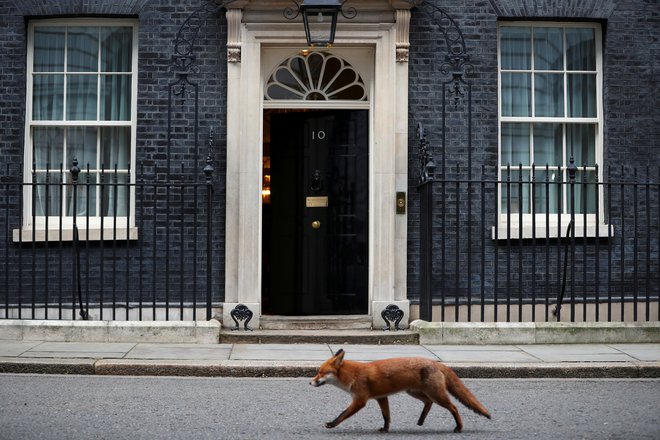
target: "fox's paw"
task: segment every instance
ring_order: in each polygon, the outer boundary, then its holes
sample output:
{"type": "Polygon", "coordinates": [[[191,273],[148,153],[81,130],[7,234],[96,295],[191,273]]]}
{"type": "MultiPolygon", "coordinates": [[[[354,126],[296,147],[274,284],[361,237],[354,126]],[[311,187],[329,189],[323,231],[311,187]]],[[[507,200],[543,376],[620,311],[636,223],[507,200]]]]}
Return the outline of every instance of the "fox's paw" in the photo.
{"type": "Polygon", "coordinates": [[[332,422],[327,422],[326,424],[325,422],[325,427],[331,429],[329,428],[333,428],[337,425],[332,422]]]}
{"type": "Polygon", "coordinates": [[[380,427],[379,432],[384,433],[390,432],[389,431],[389,429],[384,427],[382,428],[381,429],[380,427]]]}
{"type": "Polygon", "coordinates": [[[461,428],[457,426],[454,430],[453,432],[455,433],[459,433],[463,430],[461,428]]]}

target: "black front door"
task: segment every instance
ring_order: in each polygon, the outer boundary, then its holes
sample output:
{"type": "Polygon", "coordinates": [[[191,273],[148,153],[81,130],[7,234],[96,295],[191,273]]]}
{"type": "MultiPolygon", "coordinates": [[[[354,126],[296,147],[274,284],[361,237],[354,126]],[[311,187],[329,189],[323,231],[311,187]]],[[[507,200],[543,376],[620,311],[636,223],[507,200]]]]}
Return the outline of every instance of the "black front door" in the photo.
{"type": "Polygon", "coordinates": [[[270,125],[270,202],[264,205],[264,279],[264,313],[291,315],[337,314],[366,314],[368,310],[367,301],[368,241],[368,111],[331,110],[272,114],[270,125]]]}

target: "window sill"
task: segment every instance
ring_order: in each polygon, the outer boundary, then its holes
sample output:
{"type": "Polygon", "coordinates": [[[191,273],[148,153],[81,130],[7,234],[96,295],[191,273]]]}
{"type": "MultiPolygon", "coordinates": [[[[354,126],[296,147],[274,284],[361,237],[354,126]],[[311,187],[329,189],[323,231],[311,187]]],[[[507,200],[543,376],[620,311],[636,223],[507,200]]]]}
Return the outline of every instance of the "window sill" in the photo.
{"type": "MultiPolygon", "coordinates": [[[[562,238],[570,238],[572,234],[567,235],[568,224],[562,224],[561,232],[556,224],[546,227],[546,225],[536,225],[535,232],[531,225],[523,224],[521,237],[521,231],[517,223],[508,227],[505,223],[500,225],[491,227],[491,238],[495,241],[517,240],[521,239],[526,240],[536,239],[538,240],[562,238]]],[[[614,226],[604,224],[597,226],[593,224],[587,224],[586,228],[582,225],[578,224],[575,228],[575,238],[593,238],[605,239],[614,237],[614,226]]]]}
{"type": "MultiPolygon", "coordinates": [[[[49,242],[73,242],[73,228],[51,229],[34,229],[30,227],[25,227],[21,229],[13,229],[12,234],[12,239],[14,243],[49,242]]],[[[133,241],[138,240],[138,231],[137,227],[121,228],[118,227],[115,231],[113,228],[91,228],[88,230],[83,228],[79,228],[79,241],[124,241],[129,240],[133,241]]]]}

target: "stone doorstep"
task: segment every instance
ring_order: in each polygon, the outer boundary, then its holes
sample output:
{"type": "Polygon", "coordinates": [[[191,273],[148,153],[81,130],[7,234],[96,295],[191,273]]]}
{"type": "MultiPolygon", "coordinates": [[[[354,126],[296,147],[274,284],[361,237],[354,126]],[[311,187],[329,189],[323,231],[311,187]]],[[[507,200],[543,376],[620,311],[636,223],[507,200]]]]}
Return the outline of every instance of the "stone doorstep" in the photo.
{"type": "Polygon", "coordinates": [[[265,330],[261,329],[251,331],[239,330],[235,331],[223,329],[220,332],[220,343],[247,344],[298,344],[302,343],[347,344],[400,345],[419,345],[419,333],[407,330],[395,331],[371,330],[265,330]]]}

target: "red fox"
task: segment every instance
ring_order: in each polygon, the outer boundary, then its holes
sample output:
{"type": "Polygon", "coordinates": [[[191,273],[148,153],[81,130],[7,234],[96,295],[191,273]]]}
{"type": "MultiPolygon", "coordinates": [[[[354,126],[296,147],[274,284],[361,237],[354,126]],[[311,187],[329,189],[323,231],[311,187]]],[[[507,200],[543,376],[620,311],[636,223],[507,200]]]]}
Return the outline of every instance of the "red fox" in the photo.
{"type": "Polygon", "coordinates": [[[369,399],[375,399],[379,404],[384,420],[384,425],[380,432],[388,432],[390,423],[390,415],[388,399],[389,395],[404,391],[423,402],[424,406],[417,424],[422,426],[433,402],[449,410],[455,419],[456,425],[454,432],[461,432],[463,423],[456,407],[449,398],[447,391],[473,411],[490,419],[490,414],[486,409],[465,386],[455,373],[448,367],[440,362],[418,357],[395,358],[365,363],[348,360],[344,361],[345,350],[340,349],[329,359],[321,365],[316,376],[311,380],[310,384],[317,387],[327,383],[333,384],[354,396],[352,403],[334,420],[325,424],[326,428],[333,428],[363,408],[369,399]]]}

